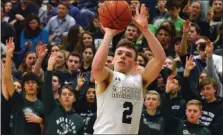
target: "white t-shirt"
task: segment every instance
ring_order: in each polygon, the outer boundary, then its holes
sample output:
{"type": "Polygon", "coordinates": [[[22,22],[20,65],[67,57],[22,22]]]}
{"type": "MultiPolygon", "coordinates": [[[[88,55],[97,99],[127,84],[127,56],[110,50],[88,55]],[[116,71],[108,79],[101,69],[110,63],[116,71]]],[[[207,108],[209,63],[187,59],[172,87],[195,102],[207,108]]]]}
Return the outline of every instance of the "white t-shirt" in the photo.
{"type": "Polygon", "coordinates": [[[94,134],[138,134],[139,126],[141,115],[144,97],[143,99],[143,84],[141,75],[138,73],[131,75],[126,75],[118,72],[114,72],[114,75],[112,80],[105,91],[97,97],[97,117],[96,121],[94,125],[94,134]]]}

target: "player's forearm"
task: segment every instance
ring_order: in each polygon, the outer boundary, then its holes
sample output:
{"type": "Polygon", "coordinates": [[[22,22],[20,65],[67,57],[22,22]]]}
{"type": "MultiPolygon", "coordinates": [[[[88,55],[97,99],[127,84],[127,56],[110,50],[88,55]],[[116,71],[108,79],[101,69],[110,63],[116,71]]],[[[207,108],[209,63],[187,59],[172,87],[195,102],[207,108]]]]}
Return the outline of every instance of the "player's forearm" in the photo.
{"type": "Polygon", "coordinates": [[[112,41],[113,37],[114,36],[110,33],[105,33],[103,40],[97,51],[92,63],[92,70],[99,70],[104,68],[107,57],[109,51],[109,47],[112,41]]]}
{"type": "Polygon", "coordinates": [[[183,55],[185,55],[187,52],[187,33],[183,33],[182,39],[181,42],[180,54],[183,55]]]}
{"type": "Polygon", "coordinates": [[[165,60],[166,56],[164,51],[160,43],[154,35],[148,28],[147,30],[142,32],[146,39],[148,43],[149,47],[151,50],[154,56],[154,59],[159,62],[163,63],[165,60]]]}

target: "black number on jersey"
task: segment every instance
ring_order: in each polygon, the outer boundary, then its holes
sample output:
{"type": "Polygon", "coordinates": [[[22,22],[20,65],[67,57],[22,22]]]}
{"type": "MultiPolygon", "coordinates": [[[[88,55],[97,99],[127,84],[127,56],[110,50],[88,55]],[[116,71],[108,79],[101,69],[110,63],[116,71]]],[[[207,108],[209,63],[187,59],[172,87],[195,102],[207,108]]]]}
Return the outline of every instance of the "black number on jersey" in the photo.
{"type": "Polygon", "coordinates": [[[131,124],[132,118],[133,117],[126,117],[129,116],[132,114],[133,106],[131,102],[126,102],[123,104],[123,108],[127,108],[128,109],[124,110],[122,119],[122,123],[131,124]]]}

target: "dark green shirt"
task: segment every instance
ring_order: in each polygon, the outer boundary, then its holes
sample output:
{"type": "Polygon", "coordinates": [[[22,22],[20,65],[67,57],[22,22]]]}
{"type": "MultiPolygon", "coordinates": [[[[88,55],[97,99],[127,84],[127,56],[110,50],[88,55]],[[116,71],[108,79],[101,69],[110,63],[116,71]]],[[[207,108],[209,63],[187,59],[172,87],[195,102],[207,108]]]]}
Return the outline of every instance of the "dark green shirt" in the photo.
{"type": "Polygon", "coordinates": [[[44,118],[44,110],[42,102],[37,99],[35,102],[31,102],[27,100],[26,99],[24,96],[15,91],[11,99],[12,101],[13,110],[14,124],[12,130],[12,134],[16,134],[18,135],[23,134],[27,134],[31,135],[36,134],[41,134],[41,131],[40,124],[36,123],[29,123],[27,122],[25,117],[25,113],[31,113],[35,114],[40,117],[43,118],[44,118]]]}

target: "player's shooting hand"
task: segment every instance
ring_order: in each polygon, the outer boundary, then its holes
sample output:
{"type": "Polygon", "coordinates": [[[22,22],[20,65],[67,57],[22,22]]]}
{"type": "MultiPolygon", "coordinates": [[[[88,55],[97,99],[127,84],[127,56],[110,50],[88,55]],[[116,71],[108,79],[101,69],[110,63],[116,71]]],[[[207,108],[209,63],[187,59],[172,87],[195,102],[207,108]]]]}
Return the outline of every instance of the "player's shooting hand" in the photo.
{"type": "Polygon", "coordinates": [[[122,32],[123,31],[125,30],[123,29],[124,30],[113,29],[106,27],[105,27],[101,24],[101,27],[103,31],[107,34],[112,34],[110,35],[114,36],[122,32]]]}
{"type": "Polygon", "coordinates": [[[147,10],[145,4],[142,4],[140,10],[140,14],[138,9],[136,6],[136,13],[135,17],[132,17],[132,20],[135,25],[142,31],[147,30],[148,28],[148,15],[147,10]]]}
{"type": "Polygon", "coordinates": [[[38,123],[39,124],[43,122],[43,119],[35,114],[31,113],[26,113],[25,116],[27,122],[32,123],[38,123]]]}

